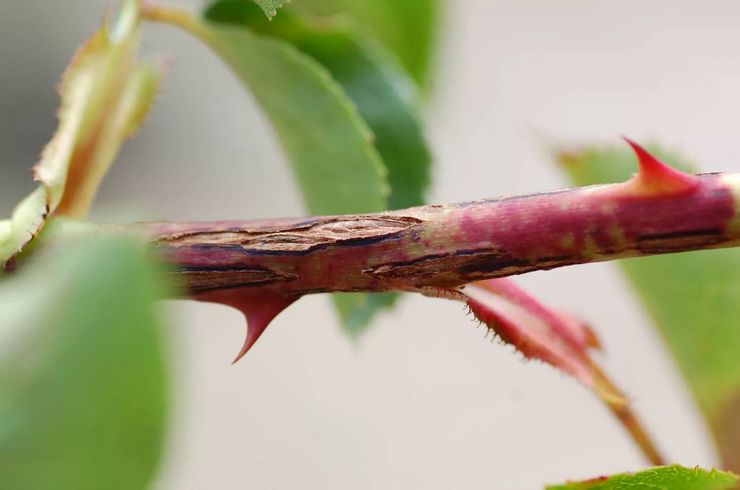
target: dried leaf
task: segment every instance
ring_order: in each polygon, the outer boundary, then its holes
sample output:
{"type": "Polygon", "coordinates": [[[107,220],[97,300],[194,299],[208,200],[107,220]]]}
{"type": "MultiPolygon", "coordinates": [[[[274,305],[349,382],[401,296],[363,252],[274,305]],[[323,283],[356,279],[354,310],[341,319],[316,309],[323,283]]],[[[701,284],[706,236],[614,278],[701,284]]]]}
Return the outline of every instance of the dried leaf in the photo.
{"type": "Polygon", "coordinates": [[[78,218],[86,216],[99,185],[114,159],[123,141],[130,136],[143,121],[151,106],[161,77],[160,67],[153,63],[140,63],[135,60],[139,43],[140,6],[136,0],[128,0],[115,21],[106,20],[103,26],[78,50],[63,76],[59,88],[61,103],[58,128],[43,152],[40,160],[34,168],[34,176],[41,186],[17,206],[11,219],[0,223],[0,262],[6,265],[38,234],[49,216],[53,213],[78,218]]]}

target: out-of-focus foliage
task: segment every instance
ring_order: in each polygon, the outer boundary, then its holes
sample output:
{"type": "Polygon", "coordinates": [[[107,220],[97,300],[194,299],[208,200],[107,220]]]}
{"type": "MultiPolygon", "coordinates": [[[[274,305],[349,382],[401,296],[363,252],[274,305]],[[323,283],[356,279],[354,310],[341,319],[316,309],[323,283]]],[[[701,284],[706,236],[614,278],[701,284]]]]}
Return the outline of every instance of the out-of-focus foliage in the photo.
{"type": "MultiPolygon", "coordinates": [[[[327,69],[356,107],[360,116],[369,127],[373,136],[370,144],[376,149],[387,169],[390,192],[385,206],[394,209],[423,204],[425,191],[429,183],[431,158],[415,106],[416,86],[382,47],[368,37],[348,18],[315,18],[309,15],[301,15],[290,9],[282,10],[280,15],[268,22],[250,0],[221,0],[211,4],[204,14],[209,21],[243,27],[255,32],[286,41],[327,69]]],[[[358,293],[334,295],[340,315],[350,332],[356,332],[367,323],[378,308],[391,305],[396,296],[392,294],[370,295],[358,293]]],[[[335,202],[319,211],[334,214],[348,212],[353,202],[345,197],[342,202],[335,202]]],[[[331,187],[313,186],[303,184],[304,193],[322,196],[335,193],[331,187]]],[[[317,149],[302,148],[303,160],[308,152],[321,152],[317,149]]],[[[335,161],[335,165],[346,165],[342,160],[335,161]]],[[[315,211],[311,204],[308,209],[315,211]]]]}
{"type": "Polygon", "coordinates": [[[154,301],[161,293],[155,274],[141,247],[119,239],[99,242],[76,243],[67,250],[55,251],[38,263],[29,264],[23,274],[0,284],[0,457],[0,488],[29,490],[146,489],[160,458],[167,404],[166,375],[161,346],[162,342],[154,301]]]}
{"type": "MultiPolygon", "coordinates": [[[[23,270],[0,284],[0,487],[18,489],[146,489],[159,461],[166,412],[167,390],[159,326],[153,304],[160,292],[149,263],[139,246],[120,240],[82,244],[62,253],[51,254],[38,264],[23,264],[23,270]]],[[[58,127],[33,171],[40,186],[17,206],[11,219],[0,222],[0,269],[16,260],[20,251],[41,232],[50,215],[85,217],[100,184],[124,141],[144,122],[161,79],[159,65],[136,61],[140,38],[140,13],[138,0],[127,0],[116,19],[107,21],[82,45],[66,70],[59,87],[61,102],[58,127]]]]}
{"type": "Polygon", "coordinates": [[[54,212],[75,217],[85,217],[99,185],[114,159],[123,141],[135,131],[143,121],[153,101],[160,79],[160,70],[156,64],[136,62],[136,57],[139,44],[139,9],[137,0],[129,0],[125,4],[116,22],[106,22],[78,51],[64,74],[59,88],[61,99],[58,129],[45,149],[39,162],[34,169],[35,178],[41,185],[17,206],[11,219],[0,222],[0,267],[12,258],[40,231],[49,215],[54,212]]]}
{"type": "Polygon", "coordinates": [[[287,0],[254,0],[256,4],[260,7],[266,16],[270,19],[276,15],[279,8],[283,7],[287,0]]]}
{"type": "Polygon", "coordinates": [[[348,13],[393,52],[416,81],[422,86],[426,86],[429,80],[430,70],[434,54],[437,23],[440,16],[441,4],[440,0],[358,0],[352,1],[336,0],[295,0],[296,5],[324,15],[339,13],[348,13]]]}
{"type": "MultiPolygon", "coordinates": [[[[620,265],[646,305],[647,309],[672,351],[712,429],[726,467],[737,471],[740,467],[740,354],[740,317],[736,314],[740,300],[740,249],[726,249],[621,260],[620,265]]],[[[617,182],[627,180],[635,168],[634,156],[627,150],[605,148],[563,152],[558,158],[576,185],[617,182]]],[[[668,163],[675,164],[677,159],[663,152],[655,152],[668,163]]],[[[687,165],[680,163],[681,168],[688,169],[687,165]]]]}
{"type": "Polygon", "coordinates": [[[549,486],[547,490],[685,490],[729,490],[735,488],[739,478],[732,473],[713,470],[706,470],[699,468],[687,468],[676,465],[662,467],[658,467],[635,473],[627,473],[610,476],[598,477],[590,480],[549,486]]]}

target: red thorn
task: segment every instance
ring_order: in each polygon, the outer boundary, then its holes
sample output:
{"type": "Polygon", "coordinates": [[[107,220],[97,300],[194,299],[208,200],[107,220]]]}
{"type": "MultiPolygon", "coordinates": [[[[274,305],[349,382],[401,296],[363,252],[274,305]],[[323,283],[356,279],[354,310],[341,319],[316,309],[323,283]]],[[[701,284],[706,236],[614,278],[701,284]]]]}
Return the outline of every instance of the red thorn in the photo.
{"type": "Polygon", "coordinates": [[[233,361],[232,365],[239,361],[251,348],[260,337],[272,320],[281,312],[293,303],[299,297],[285,297],[274,294],[264,293],[256,293],[252,289],[235,289],[218,291],[202,294],[194,297],[195,300],[223,304],[237,309],[242,312],[247,321],[247,334],[243,346],[233,361]]]}
{"type": "Polygon", "coordinates": [[[275,297],[263,302],[244,301],[241,306],[237,306],[245,316],[247,320],[247,334],[243,346],[233,361],[232,365],[239,361],[251,348],[259,338],[273,319],[298,298],[287,298],[275,297]]]}
{"type": "Polygon", "coordinates": [[[699,180],[696,176],[679,171],[662,162],[638,144],[623,135],[624,140],[631,146],[638,159],[640,168],[638,174],[627,183],[635,193],[645,195],[655,195],[678,194],[691,191],[699,185],[699,180]]]}

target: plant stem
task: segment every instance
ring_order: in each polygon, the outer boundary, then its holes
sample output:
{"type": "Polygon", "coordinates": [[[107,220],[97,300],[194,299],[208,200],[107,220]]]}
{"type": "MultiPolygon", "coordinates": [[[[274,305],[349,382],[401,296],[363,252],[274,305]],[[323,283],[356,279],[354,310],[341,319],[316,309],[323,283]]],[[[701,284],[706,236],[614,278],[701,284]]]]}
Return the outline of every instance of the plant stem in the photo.
{"type": "Polygon", "coordinates": [[[358,291],[416,291],[425,287],[458,287],[470,282],[577,264],[702,249],[739,246],[740,242],[740,174],[709,174],[691,177],[693,185],[678,189],[646,187],[641,174],[626,183],[587,187],[448,205],[433,205],[375,214],[271,220],[198,223],[148,223],[131,225],[142,231],[177,271],[172,273],[194,294],[232,288],[246,288],[289,296],[323,292],[358,291]]]}

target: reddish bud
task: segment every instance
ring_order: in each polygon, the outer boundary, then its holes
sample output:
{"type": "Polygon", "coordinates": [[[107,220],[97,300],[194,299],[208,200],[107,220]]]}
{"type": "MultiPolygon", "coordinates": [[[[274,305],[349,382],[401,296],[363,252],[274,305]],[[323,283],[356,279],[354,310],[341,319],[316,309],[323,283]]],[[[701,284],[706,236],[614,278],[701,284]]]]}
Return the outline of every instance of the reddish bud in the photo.
{"type": "Polygon", "coordinates": [[[512,345],[527,358],[541,360],[571,375],[590,388],[607,406],[629,433],[652,464],[662,464],[662,459],[622,393],[590,356],[589,349],[599,345],[598,340],[593,332],[583,321],[574,316],[546,306],[508,279],[495,279],[471,283],[459,289],[425,287],[421,292],[426,295],[465,302],[475,316],[504,341],[512,345]]]}

